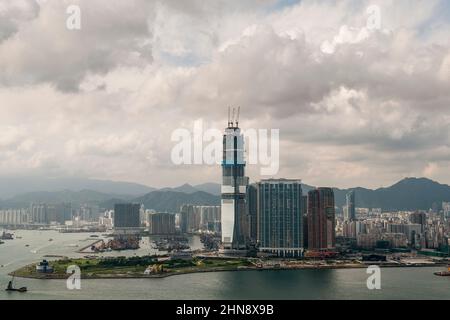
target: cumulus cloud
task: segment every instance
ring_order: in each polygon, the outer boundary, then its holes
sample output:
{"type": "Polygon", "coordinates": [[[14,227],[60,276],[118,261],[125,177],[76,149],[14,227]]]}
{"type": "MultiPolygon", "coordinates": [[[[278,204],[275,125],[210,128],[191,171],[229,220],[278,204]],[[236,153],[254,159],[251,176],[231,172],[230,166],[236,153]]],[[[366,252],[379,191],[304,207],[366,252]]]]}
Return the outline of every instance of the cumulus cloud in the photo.
{"type": "MultiPolygon", "coordinates": [[[[65,26],[67,1],[49,0],[37,5],[35,1],[0,2],[0,54],[0,150],[0,173],[23,172],[39,172],[51,174],[79,174],[97,178],[119,179],[159,186],[220,180],[220,168],[204,166],[175,166],[170,162],[171,132],[180,127],[192,129],[194,119],[203,119],[206,127],[223,129],[228,105],[242,106],[241,125],[245,128],[280,128],[281,147],[279,176],[300,178],[311,184],[345,187],[359,185],[373,187],[389,184],[405,176],[425,175],[450,184],[450,45],[448,41],[449,19],[441,11],[449,3],[437,0],[426,1],[394,0],[365,1],[347,0],[338,2],[306,0],[288,6],[272,1],[132,1],[69,1],[81,6],[82,30],[70,31],[65,26]],[[380,8],[381,29],[367,28],[369,5],[376,5],[380,8]]],[[[259,179],[259,168],[248,167],[252,180],[259,179]]]]}
{"type": "MultiPolygon", "coordinates": [[[[17,32],[10,36],[0,43],[0,82],[9,85],[16,85],[46,83],[52,83],[62,90],[73,91],[78,89],[78,84],[88,72],[103,73],[119,65],[125,65],[129,63],[144,65],[152,61],[151,47],[148,42],[149,34],[147,20],[151,18],[151,9],[147,2],[142,0],[122,1],[57,1],[49,0],[40,4],[38,16],[28,15],[26,22],[22,21],[17,32]],[[77,5],[81,8],[82,30],[71,30],[66,27],[66,22],[69,16],[66,9],[71,5],[77,5]]],[[[12,13],[30,10],[28,6],[23,5],[21,9],[16,7],[12,13]]]]}

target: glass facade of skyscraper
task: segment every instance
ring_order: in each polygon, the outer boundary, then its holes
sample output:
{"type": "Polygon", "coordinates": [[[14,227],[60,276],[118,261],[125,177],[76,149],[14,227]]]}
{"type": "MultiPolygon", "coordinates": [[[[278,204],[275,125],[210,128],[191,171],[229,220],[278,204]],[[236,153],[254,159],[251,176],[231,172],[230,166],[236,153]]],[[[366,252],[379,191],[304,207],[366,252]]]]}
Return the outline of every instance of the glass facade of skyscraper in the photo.
{"type": "Polygon", "coordinates": [[[344,220],[347,221],[355,221],[356,219],[355,197],[355,192],[352,190],[346,194],[346,204],[347,208],[344,215],[344,220]]]}
{"type": "Polygon", "coordinates": [[[298,180],[291,180],[281,179],[277,180],[272,179],[268,180],[262,180],[258,185],[258,240],[259,250],[274,253],[280,256],[292,256],[297,257],[303,255],[303,230],[302,195],[301,182],[298,180]]]}
{"type": "Polygon", "coordinates": [[[223,249],[230,250],[238,250],[245,249],[248,239],[248,221],[246,213],[246,205],[245,200],[248,182],[248,178],[245,175],[244,146],[244,138],[238,126],[237,122],[229,122],[223,137],[223,159],[222,164],[223,178],[221,191],[222,195],[221,206],[222,241],[223,249]]]}
{"type": "Polygon", "coordinates": [[[335,246],[335,205],[333,188],[319,188],[315,190],[311,190],[308,194],[308,249],[313,250],[324,250],[333,249],[335,246]]]}

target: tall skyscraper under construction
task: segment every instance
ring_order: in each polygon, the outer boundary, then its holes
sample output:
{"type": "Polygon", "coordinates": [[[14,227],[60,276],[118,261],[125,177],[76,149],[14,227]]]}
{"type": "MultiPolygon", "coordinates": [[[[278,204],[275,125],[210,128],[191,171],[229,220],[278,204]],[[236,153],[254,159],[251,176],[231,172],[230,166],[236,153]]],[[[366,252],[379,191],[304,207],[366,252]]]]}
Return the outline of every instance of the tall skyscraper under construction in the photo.
{"type": "Polygon", "coordinates": [[[241,250],[246,248],[246,236],[248,228],[248,220],[246,216],[246,205],[245,201],[248,179],[245,175],[244,144],[244,137],[241,132],[239,126],[239,110],[238,108],[236,117],[234,108],[232,117],[229,110],[228,124],[223,137],[222,185],[221,192],[222,196],[221,205],[222,246],[224,250],[241,250]]]}

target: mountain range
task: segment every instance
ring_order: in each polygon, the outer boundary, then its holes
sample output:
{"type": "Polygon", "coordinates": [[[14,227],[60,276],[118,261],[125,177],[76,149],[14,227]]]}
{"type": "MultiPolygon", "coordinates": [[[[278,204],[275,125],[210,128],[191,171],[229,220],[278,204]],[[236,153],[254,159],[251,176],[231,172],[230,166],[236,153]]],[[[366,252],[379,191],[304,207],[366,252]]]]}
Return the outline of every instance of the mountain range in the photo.
{"type": "Polygon", "coordinates": [[[145,208],[149,208],[157,211],[174,212],[178,212],[180,208],[183,204],[204,205],[220,205],[220,196],[215,195],[202,191],[197,191],[189,193],[180,192],[169,190],[164,191],[154,191],[141,197],[134,199],[133,202],[144,204],[145,208]]]}
{"type": "Polygon", "coordinates": [[[0,178],[0,199],[8,199],[15,196],[28,193],[44,191],[49,192],[60,192],[66,190],[76,191],[89,190],[107,194],[109,193],[113,194],[130,195],[134,196],[143,195],[157,189],[142,184],[117,181],[102,180],[74,177],[57,177],[33,176],[22,176],[2,175],[0,178]]]}
{"type": "Polygon", "coordinates": [[[161,191],[170,191],[181,192],[189,194],[192,194],[201,191],[212,194],[217,196],[221,194],[221,185],[216,183],[206,183],[202,184],[193,186],[189,184],[184,184],[178,187],[174,188],[165,188],[159,190],[161,191]]]}
{"type": "MultiPolygon", "coordinates": [[[[84,181],[79,180],[76,184],[69,185],[74,189],[65,189],[57,191],[52,190],[27,192],[22,194],[18,194],[0,202],[0,208],[20,208],[26,207],[33,202],[55,203],[68,202],[79,204],[85,203],[98,205],[103,208],[110,209],[118,202],[131,202],[142,203],[146,208],[160,211],[177,212],[182,204],[207,205],[220,205],[220,184],[214,183],[209,183],[193,186],[187,183],[175,188],[165,188],[157,190],[153,188],[137,184],[96,180],[84,181]],[[96,188],[91,189],[87,188],[78,190],[73,185],[84,186],[89,185],[96,188]],[[104,185],[106,191],[100,191],[104,185]]],[[[436,182],[426,178],[406,178],[391,186],[374,190],[360,187],[345,189],[334,188],[336,206],[341,208],[345,203],[345,195],[351,190],[355,191],[357,207],[378,208],[385,210],[413,210],[417,209],[426,210],[433,207],[440,208],[443,201],[450,201],[450,186],[436,182]]],[[[302,188],[304,194],[315,187],[303,183],[302,188]]],[[[53,188],[58,185],[54,181],[53,188]]],[[[1,186],[4,182],[0,186],[0,193],[2,190],[1,186]]]]}
{"type": "MultiPolygon", "coordinates": [[[[406,178],[391,186],[374,190],[363,188],[353,188],[356,197],[355,201],[357,207],[374,208],[381,208],[384,210],[413,210],[417,209],[426,210],[434,207],[441,208],[443,201],[450,202],[450,186],[436,182],[426,178],[406,178]]],[[[345,195],[349,190],[334,189],[335,193],[336,205],[341,206],[345,204],[345,195]]]]}

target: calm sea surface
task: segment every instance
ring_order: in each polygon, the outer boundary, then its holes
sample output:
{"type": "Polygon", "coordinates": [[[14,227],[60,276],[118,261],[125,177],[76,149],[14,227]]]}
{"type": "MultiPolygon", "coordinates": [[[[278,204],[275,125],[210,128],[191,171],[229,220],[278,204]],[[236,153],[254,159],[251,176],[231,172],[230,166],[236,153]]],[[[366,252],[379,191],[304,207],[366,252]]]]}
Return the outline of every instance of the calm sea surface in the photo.
{"type": "MultiPolygon", "coordinates": [[[[3,290],[11,278],[8,273],[26,264],[39,261],[46,255],[63,255],[73,257],[84,256],[74,251],[89,244],[93,239],[88,239],[91,234],[64,234],[52,231],[19,231],[13,232],[22,239],[7,241],[0,248],[0,287],[0,299],[450,299],[450,277],[437,277],[432,273],[443,268],[383,268],[381,274],[381,290],[368,290],[366,286],[367,275],[364,269],[317,270],[269,271],[224,272],[183,275],[157,279],[82,280],[81,290],[67,290],[65,280],[41,280],[16,278],[15,287],[27,286],[29,291],[25,293],[9,293],[3,290]],[[48,241],[51,237],[54,241],[48,241]]],[[[150,248],[149,240],[145,239],[140,250],[109,253],[103,255],[143,255],[156,252],[150,248]]],[[[192,237],[189,242],[193,248],[202,247],[198,237],[192,237]]]]}

